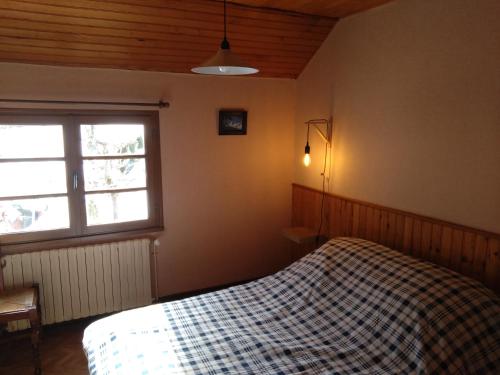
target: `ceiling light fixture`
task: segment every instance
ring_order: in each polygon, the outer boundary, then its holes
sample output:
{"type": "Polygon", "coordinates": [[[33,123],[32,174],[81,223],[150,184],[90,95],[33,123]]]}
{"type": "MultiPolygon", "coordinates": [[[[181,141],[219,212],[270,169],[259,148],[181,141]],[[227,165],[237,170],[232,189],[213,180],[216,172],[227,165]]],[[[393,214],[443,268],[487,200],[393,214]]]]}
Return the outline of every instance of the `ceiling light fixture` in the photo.
{"type": "Polygon", "coordinates": [[[224,0],[224,37],[219,50],[214,56],[199,66],[191,69],[192,72],[200,74],[217,75],[246,75],[258,73],[258,69],[250,67],[243,63],[238,56],[231,52],[229,43],[226,36],[226,0],[224,0]]]}

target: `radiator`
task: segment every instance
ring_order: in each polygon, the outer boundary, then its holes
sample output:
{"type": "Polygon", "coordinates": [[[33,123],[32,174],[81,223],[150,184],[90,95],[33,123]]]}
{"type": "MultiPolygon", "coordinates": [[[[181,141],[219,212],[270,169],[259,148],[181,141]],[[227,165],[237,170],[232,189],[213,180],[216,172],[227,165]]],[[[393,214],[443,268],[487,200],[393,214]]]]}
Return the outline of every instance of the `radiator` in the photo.
{"type": "MultiPolygon", "coordinates": [[[[88,246],[11,255],[4,255],[5,265],[3,269],[4,285],[6,290],[21,286],[31,286],[33,282],[39,283],[42,324],[50,324],[128,309],[152,304],[150,261],[150,239],[139,239],[127,241],[88,246]]],[[[21,330],[29,327],[29,321],[19,321],[9,324],[9,330],[21,330]]]]}

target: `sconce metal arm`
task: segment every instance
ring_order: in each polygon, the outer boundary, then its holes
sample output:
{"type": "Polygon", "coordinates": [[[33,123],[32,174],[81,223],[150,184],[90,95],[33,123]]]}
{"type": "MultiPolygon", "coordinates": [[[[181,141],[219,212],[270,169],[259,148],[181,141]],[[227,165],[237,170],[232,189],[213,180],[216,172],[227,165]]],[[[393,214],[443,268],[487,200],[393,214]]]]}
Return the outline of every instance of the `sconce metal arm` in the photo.
{"type": "Polygon", "coordinates": [[[329,145],[330,145],[332,136],[332,119],[313,119],[305,122],[305,124],[309,126],[313,126],[316,131],[321,138],[329,145]],[[323,124],[326,128],[326,133],[321,130],[320,126],[322,126],[323,124]]]}

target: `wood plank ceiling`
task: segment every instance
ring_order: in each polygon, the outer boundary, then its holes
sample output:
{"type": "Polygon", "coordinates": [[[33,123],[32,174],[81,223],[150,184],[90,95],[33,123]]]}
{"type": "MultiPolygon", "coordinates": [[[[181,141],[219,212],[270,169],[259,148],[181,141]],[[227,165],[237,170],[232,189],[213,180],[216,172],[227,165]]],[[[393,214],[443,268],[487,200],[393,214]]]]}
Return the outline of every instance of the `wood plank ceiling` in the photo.
{"type": "Polygon", "coordinates": [[[384,4],[393,0],[233,0],[234,3],[242,4],[255,7],[277,9],[295,12],[305,14],[323,16],[333,18],[340,18],[384,4]]]}
{"type": "MultiPolygon", "coordinates": [[[[210,0],[0,0],[0,61],[55,65],[94,67],[187,73],[195,66],[213,55],[219,47],[223,32],[223,9],[221,1],[210,0]]],[[[228,36],[232,50],[251,65],[260,69],[259,76],[270,77],[296,78],[327,36],[339,18],[380,4],[391,0],[236,0],[237,4],[228,2],[228,36]]]]}

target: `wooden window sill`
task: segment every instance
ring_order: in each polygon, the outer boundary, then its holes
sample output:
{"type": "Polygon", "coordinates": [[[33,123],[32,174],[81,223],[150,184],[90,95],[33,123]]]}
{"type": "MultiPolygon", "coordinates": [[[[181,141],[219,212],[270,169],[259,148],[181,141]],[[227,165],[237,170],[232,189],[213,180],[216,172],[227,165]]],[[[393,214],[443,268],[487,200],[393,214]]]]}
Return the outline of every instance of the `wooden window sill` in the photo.
{"type": "Polygon", "coordinates": [[[140,238],[149,238],[153,240],[157,238],[163,232],[164,228],[162,227],[151,227],[142,229],[110,233],[58,239],[41,241],[10,244],[0,244],[0,252],[4,255],[39,251],[53,249],[73,247],[122,241],[140,238]]]}

